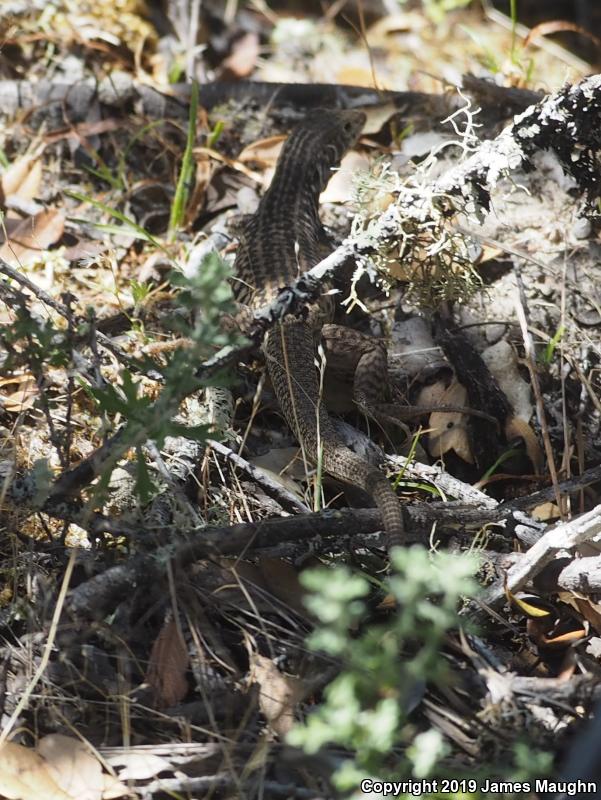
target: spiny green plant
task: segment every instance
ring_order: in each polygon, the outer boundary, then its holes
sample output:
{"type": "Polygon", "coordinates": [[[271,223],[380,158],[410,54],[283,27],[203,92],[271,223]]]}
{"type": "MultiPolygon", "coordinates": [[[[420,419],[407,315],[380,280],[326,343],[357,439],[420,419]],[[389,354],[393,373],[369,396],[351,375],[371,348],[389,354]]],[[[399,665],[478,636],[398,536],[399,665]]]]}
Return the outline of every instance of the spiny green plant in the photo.
{"type": "Polygon", "coordinates": [[[147,501],[152,493],[152,486],[144,461],[142,446],[146,440],[151,439],[161,448],[166,436],[183,436],[201,441],[216,434],[208,425],[186,426],[173,420],[183,399],[199,389],[209,385],[222,386],[226,377],[218,372],[209,379],[196,377],[196,367],[219,349],[242,344],[244,340],[239,334],[224,329],[222,323],[224,316],[234,314],[235,308],[229,280],[231,267],[214,252],[204,258],[196,275],[187,277],[177,271],[171,275],[171,284],[179,288],[178,304],[189,312],[193,322],[175,315],[171,325],[189,340],[190,346],[171,353],[162,365],[150,360],[139,362],[138,366],[141,372],[161,374],[163,381],[159,395],[153,400],[141,394],[141,385],[128,370],[121,370],[121,386],[87,387],[97,403],[99,411],[113,418],[117,415],[126,422],[116,454],[121,454],[131,447],[136,449],[138,468],[136,488],[142,500],[147,501]]]}
{"type": "MultiPolygon", "coordinates": [[[[142,500],[147,501],[152,494],[153,488],[142,450],[145,441],[154,440],[160,448],[166,436],[183,436],[203,441],[210,435],[216,435],[207,425],[187,426],[173,420],[182,400],[194,392],[208,385],[223,386],[226,378],[221,372],[200,380],[196,375],[197,367],[222,347],[241,345],[243,340],[239,333],[223,330],[223,317],[236,312],[229,280],[231,267],[214,252],[203,260],[195,277],[187,278],[180,273],[173,273],[172,284],[178,288],[177,301],[180,308],[188,312],[186,316],[176,314],[172,326],[188,339],[189,347],[170,353],[161,364],[149,359],[130,359],[130,367],[121,370],[119,384],[108,383],[93,386],[79,376],[79,383],[95,401],[98,414],[104,418],[106,428],[119,419],[121,426],[119,439],[105,464],[94,497],[95,501],[107,485],[113,468],[129,449],[135,449],[137,456],[137,490],[142,500]],[[143,393],[140,375],[156,376],[158,372],[161,377],[161,390],[154,399],[143,393]]],[[[91,321],[78,320],[72,331],[61,330],[52,320],[41,320],[33,314],[24,299],[15,306],[13,323],[2,327],[0,340],[7,354],[4,369],[27,369],[33,373],[39,386],[43,387],[45,374],[51,368],[61,367],[76,371],[76,362],[73,357],[73,348],[84,344],[89,337],[91,321]]]]}

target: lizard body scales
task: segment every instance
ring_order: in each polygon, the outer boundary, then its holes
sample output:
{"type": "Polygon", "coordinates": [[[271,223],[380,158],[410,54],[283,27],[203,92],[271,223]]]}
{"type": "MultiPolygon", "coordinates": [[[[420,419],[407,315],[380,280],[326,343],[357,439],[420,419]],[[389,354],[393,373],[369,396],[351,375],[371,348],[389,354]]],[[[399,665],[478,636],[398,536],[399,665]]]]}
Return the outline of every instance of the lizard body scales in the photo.
{"type": "MultiPolygon", "coordinates": [[[[357,140],[365,121],[365,115],[358,111],[330,111],[312,115],[295,128],[283,147],[272,182],[242,234],[235,265],[237,299],[251,308],[257,308],[273,300],[280,290],[322,259],[325,236],[318,214],[318,197],[345,153],[357,140]]],[[[319,378],[314,361],[316,341],[322,324],[331,321],[332,309],[331,298],[324,296],[310,309],[306,319],[286,317],[269,331],[264,344],[267,365],[276,396],[286,420],[296,435],[306,458],[315,464],[321,448],[323,470],[341,481],[359,486],[371,495],[380,509],[390,548],[404,544],[404,526],[399,502],[385,475],[349,449],[340,439],[320,399],[319,378]]]]}

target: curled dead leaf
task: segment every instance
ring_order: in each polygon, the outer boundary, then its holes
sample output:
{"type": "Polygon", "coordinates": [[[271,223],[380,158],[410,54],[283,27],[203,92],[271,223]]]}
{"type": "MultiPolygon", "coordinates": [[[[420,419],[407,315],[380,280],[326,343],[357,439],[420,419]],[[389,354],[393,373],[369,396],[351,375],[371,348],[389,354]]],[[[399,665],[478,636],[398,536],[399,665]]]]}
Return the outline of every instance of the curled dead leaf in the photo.
{"type": "Polygon", "coordinates": [[[301,681],[295,677],[282,674],[270,659],[254,653],[251,659],[251,682],[259,684],[259,705],[261,710],[274,732],[281,736],[287,735],[294,723],[294,709],[303,696],[304,692],[304,687],[301,681]]]}
{"type": "Polygon", "coordinates": [[[359,173],[366,172],[369,168],[369,159],[364,155],[351,150],[343,159],[338,170],[334,173],[325,190],[320,197],[320,202],[339,203],[348,202],[353,196],[355,176],[359,173]]]}
{"type": "Polygon", "coordinates": [[[539,444],[536,435],[530,425],[524,420],[513,415],[506,423],[505,428],[505,435],[508,441],[517,438],[523,439],[527,454],[533,466],[535,472],[540,475],[543,471],[544,467],[544,458],[542,449],[539,444]]]}
{"type": "Polygon", "coordinates": [[[45,760],[34,750],[12,742],[5,742],[0,748],[0,795],[10,800],[59,800],[73,800],[73,795],[68,794],[57,784],[52,775],[45,760]]]}
{"type": "Polygon", "coordinates": [[[250,31],[237,38],[232,46],[231,52],[224,60],[222,64],[222,74],[233,76],[239,78],[247,78],[252,72],[255,67],[260,51],[259,35],[255,32],[250,31]]]}
{"type": "Polygon", "coordinates": [[[41,184],[42,172],[42,166],[40,158],[29,156],[24,156],[11,164],[3,174],[0,183],[3,198],[14,196],[22,200],[30,200],[38,196],[41,184]]]}
{"type": "MultiPolygon", "coordinates": [[[[473,465],[474,459],[469,438],[468,428],[469,416],[460,412],[434,412],[430,415],[429,422],[428,451],[434,458],[440,458],[452,449],[462,460],[473,465]]],[[[440,405],[467,406],[467,390],[455,379],[443,393],[440,398],[440,405]]]]}
{"type": "Polygon", "coordinates": [[[286,137],[281,135],[277,135],[258,140],[244,148],[239,155],[237,160],[243,164],[252,164],[259,169],[263,169],[274,168],[286,137]]]}
{"type": "Polygon", "coordinates": [[[526,47],[537,38],[561,32],[575,32],[587,38],[595,44],[597,48],[601,48],[601,39],[597,36],[587,29],[573,22],[564,20],[549,20],[533,27],[529,32],[524,41],[524,47],[526,47]]]}
{"type": "Polygon", "coordinates": [[[65,221],[63,214],[56,210],[47,210],[21,221],[11,233],[10,237],[0,248],[0,257],[14,267],[30,264],[37,260],[42,252],[60,240],[63,234],[65,221]]]}
{"type": "Polygon", "coordinates": [[[3,389],[0,392],[0,404],[7,412],[16,413],[20,413],[32,408],[39,393],[36,382],[32,375],[28,374],[13,376],[4,379],[0,379],[0,385],[3,389]]]}
{"type": "Polygon", "coordinates": [[[58,785],[71,797],[81,800],[101,800],[104,787],[104,778],[100,762],[90,751],[83,742],[77,739],[59,734],[50,734],[39,741],[37,749],[39,754],[44,758],[50,773],[58,785]]]}
{"type": "Polygon", "coordinates": [[[163,626],[157,638],[154,643],[150,657],[146,680],[153,689],[156,703],[159,708],[169,707],[177,704],[184,698],[188,691],[188,683],[186,677],[189,661],[188,649],[175,620],[170,619],[163,626]]]}

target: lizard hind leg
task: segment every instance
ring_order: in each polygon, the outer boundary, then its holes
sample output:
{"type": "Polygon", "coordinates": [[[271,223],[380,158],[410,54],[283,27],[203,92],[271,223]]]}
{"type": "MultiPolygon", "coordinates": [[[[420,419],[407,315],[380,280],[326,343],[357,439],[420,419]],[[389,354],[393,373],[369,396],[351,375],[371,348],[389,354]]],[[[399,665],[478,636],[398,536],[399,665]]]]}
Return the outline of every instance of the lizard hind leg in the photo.
{"type": "Polygon", "coordinates": [[[321,402],[318,372],[314,362],[314,349],[313,332],[310,326],[302,322],[290,320],[275,326],[266,339],[265,352],[268,368],[274,389],[284,415],[299,440],[304,457],[309,461],[315,463],[321,450],[324,471],[341,481],[359,486],[372,496],[380,509],[387,534],[389,548],[404,544],[405,537],[403,517],[399,501],[386,476],[347,447],[336,433],[326,409],[321,402]]]}
{"type": "Polygon", "coordinates": [[[412,435],[402,419],[402,410],[395,405],[386,401],[389,391],[387,350],[382,340],[339,325],[329,324],[322,327],[322,341],[327,358],[330,380],[337,380],[352,385],[352,397],[354,405],[368,418],[372,420],[385,431],[386,425],[392,425],[401,429],[409,441],[412,435]]]}

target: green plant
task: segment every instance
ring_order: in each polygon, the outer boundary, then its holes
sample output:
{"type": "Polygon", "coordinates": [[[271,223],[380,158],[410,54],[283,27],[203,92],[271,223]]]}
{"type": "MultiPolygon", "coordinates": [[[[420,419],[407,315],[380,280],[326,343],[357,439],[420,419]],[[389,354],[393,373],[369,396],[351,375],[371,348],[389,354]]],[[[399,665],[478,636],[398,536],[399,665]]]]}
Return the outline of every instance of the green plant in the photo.
{"type": "Polygon", "coordinates": [[[161,242],[151,235],[148,231],[126,215],[119,211],[97,200],[91,196],[82,193],[67,191],[66,195],[83,203],[87,203],[121,222],[121,226],[110,224],[92,222],[73,218],[72,221],[84,224],[92,224],[99,229],[104,230],[110,233],[122,234],[125,232],[135,237],[148,243],[164,252],[166,252],[161,242]]]}
{"type": "Polygon", "coordinates": [[[484,473],[480,479],[481,481],[485,481],[495,474],[502,465],[503,463],[520,454],[520,450],[513,448],[509,448],[500,454],[500,455],[496,460],[484,473]]]}
{"type": "Polygon", "coordinates": [[[338,676],[325,688],[322,703],[288,734],[288,742],[312,754],[329,745],[329,757],[344,753],[332,778],[337,789],[359,800],[364,794],[352,793],[365,781],[398,783],[393,795],[408,800],[415,795],[435,799],[449,797],[481,800],[485,795],[477,789],[485,779],[509,778],[513,781],[527,781],[547,775],[552,767],[552,754],[534,748],[525,735],[507,745],[502,761],[486,761],[468,771],[436,728],[429,727],[410,715],[426,686],[443,690],[455,681],[440,650],[448,631],[458,624],[457,607],[463,598],[475,595],[478,559],[472,554],[454,555],[442,552],[430,553],[418,545],[403,551],[393,551],[392,560],[395,571],[384,587],[396,601],[395,612],[379,625],[368,619],[367,598],[374,581],[343,566],[305,571],[300,580],[311,591],[305,602],[318,622],[308,644],[343,665],[338,676]],[[444,789],[451,776],[458,789],[444,789]]]}
{"type": "Polygon", "coordinates": [[[182,226],[195,168],[193,150],[196,132],[198,105],[198,84],[194,81],[191,86],[191,94],[186,147],[182,160],[182,164],[170,213],[169,228],[170,238],[173,239],[177,230],[182,226]]]}
{"type": "MultiPolygon", "coordinates": [[[[456,9],[468,6],[472,0],[422,0],[422,4],[426,15],[435,23],[440,23],[448,13],[456,9]]],[[[398,0],[400,5],[404,5],[408,0],[398,0]]]]}
{"type": "Polygon", "coordinates": [[[501,66],[498,54],[490,47],[486,45],[484,38],[480,33],[466,25],[460,25],[459,28],[481,49],[481,54],[478,56],[484,67],[495,76],[501,72],[501,66]]]}
{"type": "MultiPolygon", "coordinates": [[[[78,382],[94,400],[107,429],[118,422],[121,427],[108,454],[99,462],[95,474],[100,477],[90,502],[93,506],[107,486],[113,467],[132,448],[137,454],[137,492],[144,502],[152,495],[153,487],[142,449],[147,440],[153,440],[160,448],[166,436],[183,436],[203,441],[216,433],[207,425],[187,426],[173,420],[183,399],[203,387],[224,385],[225,376],[219,372],[200,380],[196,375],[196,368],[222,347],[241,345],[244,339],[238,334],[223,329],[223,316],[236,312],[229,281],[230,267],[214,252],[204,259],[195,278],[186,278],[180,273],[173,273],[172,284],[179,288],[178,307],[187,310],[191,323],[179,315],[172,324],[189,342],[189,347],[170,353],[164,362],[158,363],[148,358],[128,360],[128,368],[121,370],[119,384],[107,383],[92,385],[79,376],[78,382]],[[161,377],[161,390],[154,399],[142,392],[141,374],[156,376],[158,372],[161,377]]],[[[73,356],[74,349],[87,341],[94,327],[89,320],[73,318],[70,329],[62,330],[51,319],[41,320],[31,312],[24,296],[19,296],[14,308],[14,322],[1,327],[0,342],[7,353],[3,369],[27,369],[33,374],[40,391],[37,403],[46,411],[52,431],[55,425],[49,407],[56,401],[44,391],[46,373],[53,368],[76,370],[76,360],[73,356]]],[[[61,455],[64,447],[65,436],[56,431],[52,440],[61,455]]],[[[139,284],[133,290],[138,299],[142,298],[147,290],[139,284]]],[[[50,481],[44,481],[44,486],[50,490],[50,481]]],[[[42,505],[44,498],[40,497],[37,504],[42,505]]]]}
{"type": "Polygon", "coordinates": [[[541,360],[544,365],[549,366],[553,358],[555,351],[565,332],[565,327],[561,324],[556,332],[547,344],[541,356],[541,360]]]}
{"type": "Polygon", "coordinates": [[[289,741],[312,753],[329,744],[345,748],[352,754],[339,768],[334,778],[338,789],[350,790],[358,786],[361,777],[374,776],[383,779],[428,776],[447,749],[440,734],[433,729],[419,732],[409,720],[409,710],[414,696],[420,692],[425,681],[442,686],[449,679],[446,663],[439,653],[443,637],[457,622],[456,609],[461,597],[475,593],[476,560],[469,556],[458,557],[442,553],[431,555],[420,546],[391,554],[396,573],[389,578],[387,587],[397,603],[396,612],[383,624],[366,624],[355,638],[349,633],[365,619],[367,611],[365,600],[370,586],[368,580],[343,567],[307,571],[302,577],[303,584],[311,591],[306,604],[320,622],[309,640],[310,646],[342,661],[344,669],[326,689],[322,705],[290,733],[289,741]]]}
{"type": "Polygon", "coordinates": [[[215,252],[206,256],[194,278],[187,278],[177,271],[172,274],[171,283],[179,288],[178,302],[195,318],[191,324],[177,316],[172,323],[190,342],[190,346],[170,354],[166,362],[160,365],[150,360],[137,362],[139,372],[160,372],[163,380],[162,388],[157,398],[152,400],[141,394],[140,385],[128,370],[121,370],[121,386],[86,387],[97,403],[99,411],[110,417],[120,416],[125,422],[118,444],[104,470],[101,483],[103,487],[107,482],[112,468],[128,449],[135,448],[137,457],[136,491],[145,503],[150,497],[153,489],[141,447],[148,440],[152,440],[161,448],[166,436],[181,436],[202,441],[216,433],[207,425],[186,426],[173,420],[183,399],[199,389],[208,385],[219,386],[224,384],[224,375],[214,374],[209,381],[197,378],[195,374],[196,367],[221,347],[240,345],[244,340],[237,334],[223,329],[223,317],[236,311],[229,282],[230,268],[215,252]]]}
{"type": "Polygon", "coordinates": [[[84,165],[87,172],[92,175],[109,184],[111,188],[122,192],[125,188],[125,183],[122,177],[118,172],[114,174],[110,167],[106,164],[97,151],[93,147],[88,147],[88,153],[95,161],[97,166],[93,167],[89,165],[84,165]]]}
{"type": "Polygon", "coordinates": [[[469,5],[472,0],[422,0],[426,15],[435,23],[441,22],[448,13],[456,9],[465,7],[469,5]]]}
{"type": "Polygon", "coordinates": [[[207,137],[207,146],[212,149],[216,144],[221,136],[225,127],[223,120],[218,120],[211,131],[209,133],[207,137]]]}

